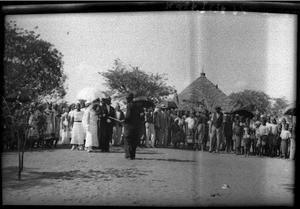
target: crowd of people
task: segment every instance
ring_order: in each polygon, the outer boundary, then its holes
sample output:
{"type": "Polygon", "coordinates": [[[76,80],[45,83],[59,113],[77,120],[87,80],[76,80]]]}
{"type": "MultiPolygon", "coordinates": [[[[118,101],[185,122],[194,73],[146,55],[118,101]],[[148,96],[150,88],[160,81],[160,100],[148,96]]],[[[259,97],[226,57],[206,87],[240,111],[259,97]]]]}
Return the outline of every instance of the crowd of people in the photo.
{"type": "Polygon", "coordinates": [[[222,112],[221,107],[216,107],[213,113],[194,111],[183,111],[176,109],[171,109],[161,105],[154,107],[131,106],[128,104],[138,104],[133,101],[133,95],[127,96],[128,102],[126,112],[122,111],[118,103],[112,107],[110,98],[97,99],[93,101],[79,102],[60,109],[57,104],[47,103],[47,107],[43,110],[42,106],[35,103],[32,104],[31,115],[29,121],[31,128],[29,134],[29,141],[32,147],[37,146],[56,147],[60,139],[62,144],[69,146],[71,150],[84,150],[91,153],[94,149],[99,149],[103,152],[109,152],[110,146],[125,146],[125,152],[129,141],[133,138],[137,138],[134,147],[130,148],[126,155],[127,158],[134,158],[136,147],[167,148],[186,148],[192,150],[198,150],[218,153],[221,151],[228,153],[247,156],[251,155],[277,157],[287,158],[294,155],[295,139],[294,135],[295,127],[284,118],[280,121],[276,121],[277,116],[261,116],[257,115],[251,118],[236,114],[234,115],[222,112]],[[38,127],[38,120],[42,115],[45,118],[46,124],[42,134],[38,127]],[[130,149],[134,150],[130,155],[130,149]],[[128,119],[133,116],[135,119],[128,119]]]}

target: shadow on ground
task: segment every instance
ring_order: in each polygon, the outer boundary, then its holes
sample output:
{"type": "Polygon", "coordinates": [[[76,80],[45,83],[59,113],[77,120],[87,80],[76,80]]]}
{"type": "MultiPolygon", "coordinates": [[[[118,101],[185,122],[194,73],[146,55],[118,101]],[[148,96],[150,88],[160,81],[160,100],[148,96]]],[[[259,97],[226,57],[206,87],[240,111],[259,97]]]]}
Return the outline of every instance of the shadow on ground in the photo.
{"type": "Polygon", "coordinates": [[[185,160],[173,159],[169,159],[155,158],[135,158],[135,160],[155,160],[160,161],[175,162],[197,162],[193,160],[185,160]]]}
{"type": "Polygon", "coordinates": [[[55,179],[58,183],[62,180],[64,181],[69,180],[80,179],[80,181],[90,181],[99,180],[110,181],[115,178],[137,178],[141,176],[147,176],[150,171],[140,170],[136,168],[118,169],[112,168],[108,168],[101,171],[93,170],[91,169],[87,171],[74,170],[70,171],[54,172],[40,172],[30,168],[25,168],[22,174],[22,179],[20,180],[17,179],[18,167],[8,167],[2,169],[2,188],[23,189],[27,189],[33,187],[44,187],[53,184],[53,182],[49,181],[47,183],[47,179],[55,179]]]}

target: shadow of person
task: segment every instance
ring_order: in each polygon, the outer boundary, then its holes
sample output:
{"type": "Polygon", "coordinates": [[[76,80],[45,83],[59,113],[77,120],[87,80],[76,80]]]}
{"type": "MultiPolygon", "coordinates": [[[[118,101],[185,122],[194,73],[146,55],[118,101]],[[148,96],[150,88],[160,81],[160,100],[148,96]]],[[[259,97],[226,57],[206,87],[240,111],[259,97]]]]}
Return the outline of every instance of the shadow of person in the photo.
{"type": "Polygon", "coordinates": [[[155,160],[160,161],[175,162],[197,162],[193,160],[186,160],[174,159],[170,159],[156,158],[135,158],[135,160],[155,160]]]}

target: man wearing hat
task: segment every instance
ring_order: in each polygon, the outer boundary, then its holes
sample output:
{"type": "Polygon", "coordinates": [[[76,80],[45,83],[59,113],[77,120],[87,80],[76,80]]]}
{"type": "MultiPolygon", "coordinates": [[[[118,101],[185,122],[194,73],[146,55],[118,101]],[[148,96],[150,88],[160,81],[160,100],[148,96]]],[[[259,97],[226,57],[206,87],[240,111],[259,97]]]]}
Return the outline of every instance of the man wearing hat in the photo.
{"type": "Polygon", "coordinates": [[[102,105],[105,106],[105,112],[107,113],[104,121],[105,123],[106,131],[103,143],[103,147],[102,148],[104,152],[109,152],[109,143],[112,142],[113,127],[115,126],[115,122],[114,120],[109,118],[109,117],[116,118],[115,114],[115,110],[111,105],[111,98],[109,97],[107,97],[104,101],[105,104],[102,105]]]}
{"type": "Polygon", "coordinates": [[[105,98],[102,98],[100,103],[100,99],[98,99],[94,105],[95,110],[98,117],[97,125],[98,127],[98,131],[97,133],[98,137],[98,141],[99,149],[104,152],[105,151],[103,147],[105,145],[103,145],[105,140],[106,128],[106,122],[105,122],[107,118],[107,112],[105,106],[105,98]]]}
{"type": "Polygon", "coordinates": [[[139,143],[139,126],[144,118],[140,116],[143,111],[142,107],[139,102],[138,104],[137,102],[133,102],[134,97],[133,93],[130,93],[126,95],[127,104],[126,108],[126,112],[124,120],[124,136],[125,154],[125,158],[130,159],[135,159],[136,149],[139,143]]]}
{"type": "Polygon", "coordinates": [[[220,106],[216,106],[215,109],[215,111],[216,112],[212,113],[210,126],[209,129],[211,135],[210,144],[210,152],[213,152],[215,143],[216,141],[216,145],[215,152],[219,154],[219,150],[222,138],[222,129],[223,117],[223,113],[220,111],[222,110],[220,106]]]}

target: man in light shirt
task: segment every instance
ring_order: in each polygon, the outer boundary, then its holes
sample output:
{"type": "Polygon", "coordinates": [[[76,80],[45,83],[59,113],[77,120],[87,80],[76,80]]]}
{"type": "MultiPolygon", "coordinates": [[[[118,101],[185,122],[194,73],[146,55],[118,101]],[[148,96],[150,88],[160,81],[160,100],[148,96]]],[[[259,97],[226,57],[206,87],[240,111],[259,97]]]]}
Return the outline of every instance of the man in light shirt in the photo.
{"type": "Polygon", "coordinates": [[[194,136],[196,121],[194,117],[195,112],[191,112],[189,115],[189,117],[185,119],[185,123],[187,124],[187,130],[186,135],[187,139],[188,149],[192,149],[194,142],[194,136]]]}
{"type": "Polygon", "coordinates": [[[266,125],[267,119],[268,118],[264,117],[262,119],[262,123],[260,127],[259,128],[259,135],[261,139],[262,147],[262,155],[267,155],[267,144],[270,131],[270,128],[266,125]]]}
{"type": "Polygon", "coordinates": [[[146,135],[146,147],[154,147],[155,137],[154,120],[153,112],[153,108],[151,107],[146,111],[145,115],[145,119],[146,135]]]}

